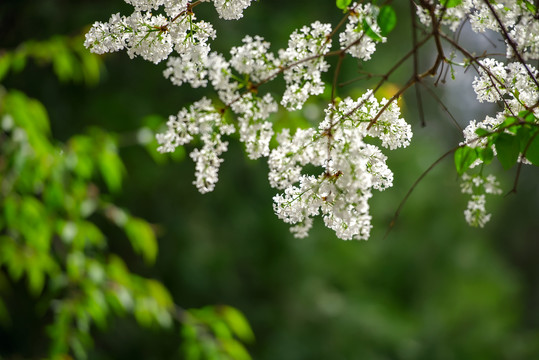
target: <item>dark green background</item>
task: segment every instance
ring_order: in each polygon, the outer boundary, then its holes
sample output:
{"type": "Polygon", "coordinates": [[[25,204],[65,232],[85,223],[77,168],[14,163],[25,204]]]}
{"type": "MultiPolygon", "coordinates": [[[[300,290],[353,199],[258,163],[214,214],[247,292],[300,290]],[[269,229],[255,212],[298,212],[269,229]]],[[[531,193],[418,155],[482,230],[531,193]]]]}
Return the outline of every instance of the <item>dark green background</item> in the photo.
{"type": "MultiPolygon", "coordinates": [[[[460,193],[458,180],[450,156],[424,179],[405,206],[395,227],[386,239],[384,233],[403,196],[423,170],[460,140],[460,135],[433,99],[424,94],[427,126],[421,128],[412,91],[405,96],[404,116],[413,126],[414,138],[410,148],[388,152],[388,164],[395,174],[394,188],[375,194],[370,203],[374,228],[369,242],[341,241],[317,219],[308,239],[294,239],[272,210],[273,189],[268,186],[266,162],[248,160],[237,141],[231,139],[215,192],[201,196],[192,185],[194,166],[187,156],[183,161],[156,164],[143,148],[125,143],[120,150],[128,171],[121,194],[113,200],[161,228],[157,265],[149,267],[131,251],[127,240],[113,229],[107,229],[111,251],[120,254],[134,272],[161,280],[173,294],[175,302],[186,308],[215,304],[229,304],[243,311],[253,326],[257,341],[248,347],[254,359],[539,359],[539,220],[538,169],[525,166],[516,195],[488,198],[487,209],[494,215],[484,230],[467,227],[463,214],[468,199],[460,193]]],[[[202,91],[175,87],[160,74],[165,64],[154,65],[121,53],[106,56],[102,83],[92,88],[58,82],[50,69],[30,64],[22,74],[9,75],[2,84],[7,88],[19,89],[43,102],[49,111],[54,136],[61,141],[93,125],[128,136],[144,125],[143,119],[150,114],[166,117],[201,97],[202,91]]],[[[44,40],[55,34],[77,35],[95,21],[106,21],[113,12],[129,13],[131,7],[119,0],[3,0],[0,4],[0,49],[13,49],[26,39],[44,40]]],[[[201,17],[212,18],[219,33],[213,47],[224,54],[246,34],[260,34],[273,43],[272,51],[286,46],[288,35],[296,28],[319,19],[336,24],[342,15],[332,1],[290,1],[260,0],[247,9],[242,20],[225,22],[218,20],[208,3],[200,6],[201,17]]],[[[170,359],[178,357],[179,334],[139,328],[132,318],[113,319],[106,332],[96,330],[91,359],[170,359]]],[[[45,319],[38,318],[34,309],[39,300],[28,295],[23,284],[12,284],[17,291],[6,300],[15,321],[10,328],[0,328],[0,355],[8,359],[38,358],[46,350],[45,319]]],[[[408,2],[398,2],[394,4],[400,18],[396,28],[365,68],[381,74],[411,47],[408,2]]],[[[457,108],[461,125],[484,116],[478,108],[457,108]]],[[[341,95],[361,93],[375,82],[360,82],[343,89],[341,95]]],[[[340,81],[358,76],[354,60],[345,63],[340,81]]],[[[401,85],[411,74],[409,63],[390,80],[401,85]]],[[[458,92],[436,89],[449,104],[458,103],[458,92]]],[[[499,176],[504,189],[510,190],[516,169],[499,176]]],[[[430,54],[426,51],[420,60],[425,68],[429,65],[430,54]]]]}

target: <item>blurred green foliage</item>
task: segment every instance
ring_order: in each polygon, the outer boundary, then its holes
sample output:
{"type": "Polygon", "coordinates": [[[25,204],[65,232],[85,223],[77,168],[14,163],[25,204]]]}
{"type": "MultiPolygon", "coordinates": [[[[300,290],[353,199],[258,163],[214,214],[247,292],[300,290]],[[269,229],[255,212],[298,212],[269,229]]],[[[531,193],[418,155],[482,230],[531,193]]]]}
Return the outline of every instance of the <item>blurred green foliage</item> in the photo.
{"type": "MultiPolygon", "coordinates": [[[[43,104],[20,91],[1,88],[0,106],[0,266],[7,271],[1,273],[0,302],[0,320],[7,329],[20,319],[13,318],[3,299],[10,290],[9,282],[26,281],[29,294],[39,300],[38,313],[53,316],[46,329],[51,341],[48,351],[50,359],[86,359],[93,340],[90,330],[94,327],[104,330],[112,314],[121,315],[132,313],[139,324],[148,327],[171,328],[178,311],[169,292],[160,282],[133,274],[122,259],[107,250],[107,236],[101,228],[103,219],[121,228],[134,251],[150,265],[155,262],[158,252],[157,240],[152,225],[145,220],[134,216],[111,201],[111,195],[120,193],[126,169],[119,155],[117,136],[95,127],[83,134],[74,135],[64,143],[52,139],[48,114],[43,104]]],[[[244,347],[235,337],[249,341],[250,327],[239,311],[230,307],[208,308],[198,310],[181,311],[182,335],[186,340],[185,352],[190,359],[208,359],[230,357],[236,359],[251,359],[244,347]]],[[[22,71],[29,57],[41,64],[51,63],[59,81],[78,81],[84,73],[87,85],[96,85],[100,75],[101,60],[97,56],[81,50],[82,38],[55,37],[44,42],[30,41],[22,44],[13,52],[4,52],[0,58],[4,75],[11,69],[16,75],[22,71]]]]}
{"type": "MultiPolygon", "coordinates": [[[[493,213],[492,221],[482,230],[467,228],[462,213],[467,199],[459,194],[453,162],[446,160],[423,180],[403,209],[397,224],[387,238],[383,236],[398,204],[417,177],[461,137],[434,101],[426,101],[427,127],[420,127],[414,97],[404,97],[404,115],[414,127],[414,138],[409,149],[392,152],[388,165],[396,175],[394,187],[372,198],[374,232],[369,242],[343,242],[318,223],[308,239],[292,239],[287,226],[273,216],[266,164],[247,160],[240,146],[232,140],[215,192],[201,196],[193,186],[193,165],[189,160],[172,162],[158,153],[147,135],[165,122],[167,117],[201,96],[199,90],[173,87],[159,73],[162,68],[118,53],[95,59],[100,81],[88,82],[83,57],[91,55],[75,50],[81,44],[57,34],[74,34],[94,20],[106,20],[112,12],[127,11],[121,1],[9,0],[0,3],[0,30],[5,36],[1,45],[11,60],[0,60],[3,65],[2,126],[0,162],[0,233],[2,245],[0,275],[0,355],[5,359],[36,359],[54,353],[94,359],[145,359],[248,358],[239,344],[245,343],[253,359],[533,359],[539,357],[539,266],[537,262],[539,225],[534,219],[539,210],[538,170],[524,168],[516,196],[491,200],[488,211],[493,213]],[[72,66],[52,71],[35,65],[54,62],[54,51],[40,58],[28,43],[62,43],[72,66]],[[13,69],[13,57],[21,51],[28,60],[19,73],[13,69]],[[24,129],[25,141],[15,135],[16,129],[24,129]],[[77,79],[91,88],[71,83],[77,79]]],[[[333,2],[265,0],[255,2],[238,22],[215,22],[219,34],[215,46],[223,53],[240,42],[243,34],[261,34],[278,48],[285,46],[290,31],[318,19],[335,24],[342,14],[333,2]]],[[[393,2],[398,19],[390,39],[362,69],[379,73],[409,49],[408,2],[393,2]]],[[[314,102],[308,111],[275,115],[279,127],[301,126],[321,113],[314,102]]],[[[365,81],[341,88],[339,95],[360,94],[372,83],[365,81]]],[[[344,62],[341,82],[358,76],[358,62],[344,62]]],[[[398,85],[410,76],[405,68],[390,80],[398,85]]],[[[515,174],[510,172],[501,184],[509,188],[515,174]]],[[[468,109],[464,122],[476,116],[475,109],[468,109]]],[[[179,160],[186,158],[183,149],[173,155],[179,160]]]]}

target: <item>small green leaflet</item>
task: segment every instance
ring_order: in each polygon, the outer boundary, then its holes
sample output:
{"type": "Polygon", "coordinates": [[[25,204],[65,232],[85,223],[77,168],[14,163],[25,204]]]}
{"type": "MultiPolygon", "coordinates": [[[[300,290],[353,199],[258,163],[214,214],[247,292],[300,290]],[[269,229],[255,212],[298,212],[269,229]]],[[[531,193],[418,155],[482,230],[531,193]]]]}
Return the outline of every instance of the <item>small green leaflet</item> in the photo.
{"type": "Polygon", "coordinates": [[[377,42],[381,42],[383,40],[381,36],[376,33],[367,22],[364,18],[362,25],[362,28],[365,34],[375,41],[377,42]]]}
{"type": "Polygon", "coordinates": [[[462,2],[462,0],[444,0],[446,1],[441,1],[444,5],[446,8],[450,8],[455,7],[461,4],[462,2]]]}
{"type": "Polygon", "coordinates": [[[395,28],[397,21],[397,16],[395,11],[390,5],[385,5],[380,8],[380,11],[377,18],[377,22],[381,30],[381,35],[386,36],[395,28]]]}
{"type": "Polygon", "coordinates": [[[339,9],[346,10],[349,5],[350,5],[351,1],[352,0],[336,0],[336,5],[339,9]]]}
{"type": "Polygon", "coordinates": [[[525,0],[523,1],[527,9],[534,14],[538,13],[537,12],[537,7],[529,1],[527,0],[525,0]]]}
{"type": "Polygon", "coordinates": [[[460,175],[462,175],[478,157],[478,154],[475,148],[472,148],[468,146],[464,146],[458,148],[455,152],[454,159],[457,172],[460,175]]]}
{"type": "Polygon", "coordinates": [[[482,137],[486,136],[491,133],[487,130],[482,128],[477,128],[475,132],[478,136],[482,137]]]}

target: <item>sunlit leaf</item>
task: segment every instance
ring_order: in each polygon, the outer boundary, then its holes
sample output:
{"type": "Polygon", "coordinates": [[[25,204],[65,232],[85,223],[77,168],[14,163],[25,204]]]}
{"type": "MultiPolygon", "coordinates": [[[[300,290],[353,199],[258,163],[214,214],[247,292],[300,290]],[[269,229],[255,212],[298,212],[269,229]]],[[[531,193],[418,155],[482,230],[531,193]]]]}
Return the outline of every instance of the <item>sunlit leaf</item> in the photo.
{"type": "Polygon", "coordinates": [[[76,60],[71,52],[70,52],[62,46],[58,46],[54,54],[53,59],[53,68],[56,75],[60,81],[65,82],[71,80],[78,80],[77,72],[76,70],[77,64],[76,60]]]}
{"type": "Polygon", "coordinates": [[[251,357],[245,348],[241,343],[231,337],[230,339],[223,339],[221,342],[222,346],[225,351],[230,357],[231,359],[238,360],[251,360],[251,357]]]}
{"type": "Polygon", "coordinates": [[[80,53],[82,64],[82,70],[86,84],[90,86],[96,85],[99,82],[101,74],[101,62],[97,56],[87,51],[81,51],[80,53]]]}
{"type": "Polygon", "coordinates": [[[231,331],[225,323],[219,319],[215,319],[215,320],[209,323],[210,326],[215,335],[219,340],[228,339],[233,338],[232,333],[231,331]]]}
{"type": "Polygon", "coordinates": [[[532,2],[528,0],[524,0],[525,5],[528,10],[534,14],[537,14],[537,6],[532,3],[532,2]]]}
{"type": "Polygon", "coordinates": [[[461,4],[463,0],[442,0],[441,2],[446,8],[450,8],[455,7],[461,4]]]}
{"type": "Polygon", "coordinates": [[[103,150],[99,155],[98,162],[100,171],[103,178],[106,184],[110,191],[115,192],[119,191],[121,189],[122,175],[124,171],[123,163],[117,153],[115,146],[109,143],[103,150]]]}
{"type": "Polygon", "coordinates": [[[43,204],[35,198],[31,196],[24,196],[21,200],[18,218],[20,226],[19,230],[25,237],[29,244],[31,244],[39,251],[48,251],[49,249],[53,230],[46,210],[43,204]]]}
{"type": "Polygon", "coordinates": [[[83,253],[78,251],[68,254],[66,261],[66,267],[67,273],[71,280],[76,281],[80,279],[84,271],[85,263],[85,257],[83,253]]]}
{"type": "Polygon", "coordinates": [[[232,307],[228,306],[220,306],[218,310],[220,314],[223,318],[234,334],[241,340],[245,342],[252,342],[254,339],[254,334],[247,320],[243,314],[238,310],[232,307]]]}
{"type": "Polygon", "coordinates": [[[351,1],[352,0],[336,0],[336,5],[339,9],[343,9],[344,10],[350,5],[351,1]]]}
{"type": "Polygon", "coordinates": [[[148,294],[163,308],[169,308],[173,305],[173,301],[171,296],[167,289],[165,288],[163,284],[157,281],[149,279],[145,281],[147,289],[148,294]]]}
{"type": "Polygon", "coordinates": [[[135,251],[143,256],[144,259],[149,263],[153,263],[157,255],[158,249],[157,241],[154,232],[149,223],[141,219],[133,217],[130,217],[125,224],[125,231],[135,251]]]}
{"type": "Polygon", "coordinates": [[[28,283],[29,289],[32,295],[36,296],[40,294],[43,288],[45,280],[45,275],[41,268],[40,268],[38,264],[33,263],[28,265],[27,269],[27,273],[28,283]]]}

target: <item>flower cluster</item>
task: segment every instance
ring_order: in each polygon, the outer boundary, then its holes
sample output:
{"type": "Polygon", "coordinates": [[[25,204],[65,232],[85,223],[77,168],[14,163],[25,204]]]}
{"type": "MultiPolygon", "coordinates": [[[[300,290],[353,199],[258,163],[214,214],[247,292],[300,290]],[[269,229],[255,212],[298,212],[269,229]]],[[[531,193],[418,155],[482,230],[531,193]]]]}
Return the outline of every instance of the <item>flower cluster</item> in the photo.
{"type": "MultiPolygon", "coordinates": [[[[196,162],[196,187],[203,193],[213,190],[218,179],[218,170],[228,143],[222,137],[237,132],[250,158],[269,157],[269,179],[271,186],[283,191],[274,197],[274,208],[278,217],[293,225],[291,229],[296,236],[306,236],[315,215],[321,214],[326,225],[342,239],[368,239],[371,227],[368,202],[373,189],[382,190],[392,186],[393,174],[386,164],[386,157],[378,146],[369,143],[368,139],[378,138],[382,147],[390,149],[407,146],[412,135],[410,126],[401,118],[398,106],[385,100],[378,103],[371,90],[355,101],[350,98],[331,103],[325,111],[326,117],[315,127],[307,129],[284,130],[276,137],[277,146],[270,151],[270,144],[275,132],[269,116],[279,108],[271,93],[260,94],[259,87],[282,74],[286,87],[280,102],[287,110],[301,109],[309,96],[322,94],[325,85],[321,75],[330,68],[326,58],[332,48],[332,26],[317,21],[291,33],[287,48],[278,50],[276,57],[270,50],[270,44],[259,36],[245,36],[241,45],[230,49],[230,59],[211,50],[209,40],[217,36],[211,24],[196,19],[193,8],[204,1],[193,3],[183,0],[125,0],[134,6],[134,13],[127,17],[114,14],[108,23],[96,23],[87,35],[85,45],[95,52],[102,53],[126,49],[131,58],[138,55],[155,63],[168,58],[164,76],[177,86],[187,83],[192,87],[213,87],[222,105],[215,106],[207,97],[169,117],[166,130],[156,136],[160,152],[170,152],[195,140],[200,141],[202,146],[194,149],[189,156],[196,162]],[[309,175],[306,166],[320,168],[318,176],[309,175]],[[235,116],[233,123],[225,122],[225,115],[230,110],[235,116]]],[[[377,6],[353,3],[346,27],[339,37],[341,52],[367,61],[375,50],[375,41],[364,32],[366,23],[370,31],[380,32],[376,22],[377,6]]],[[[220,17],[226,19],[238,19],[252,0],[213,0],[220,17]]]]}
{"type": "Polygon", "coordinates": [[[321,77],[322,72],[328,71],[329,67],[323,56],[331,49],[331,40],[328,36],[332,30],[330,24],[323,24],[317,21],[309,27],[305,26],[298,31],[293,32],[288,43],[288,48],[279,51],[279,58],[284,71],[284,77],[287,87],[280,103],[289,110],[296,110],[301,108],[310,95],[320,95],[324,90],[324,84],[321,77]]]}
{"type": "MultiPolygon", "coordinates": [[[[194,69],[192,65],[205,58],[209,51],[208,39],[215,39],[216,34],[211,24],[203,21],[197,21],[190,2],[186,0],[124,0],[134,6],[134,12],[128,16],[112,15],[108,23],[96,22],[86,35],[85,46],[95,53],[101,54],[126,49],[130,57],[140,56],[157,64],[168,57],[174,49],[180,56],[169,62],[169,69],[165,76],[169,77],[174,73],[172,81],[180,85],[182,81],[174,72],[183,72],[192,78],[185,80],[198,87],[204,83],[194,75],[190,75],[194,69]],[[182,67],[183,60],[187,62],[191,67],[182,67]],[[159,13],[155,15],[152,11],[160,12],[161,7],[164,14],[159,13]]],[[[220,16],[226,19],[237,19],[241,17],[244,9],[250,5],[251,0],[215,0],[214,4],[220,16]]]]}
{"type": "MultiPolygon", "coordinates": [[[[363,5],[355,3],[351,7],[353,10],[348,18],[348,22],[344,31],[338,35],[341,49],[344,49],[352,56],[365,61],[370,59],[376,48],[376,43],[371,37],[366,34],[363,28],[366,27],[376,34],[380,34],[380,29],[376,21],[376,11],[379,9],[370,4],[363,5]]],[[[386,37],[376,35],[379,37],[379,41],[386,42],[386,37]]]]}
{"type": "Polygon", "coordinates": [[[479,61],[479,77],[474,78],[473,87],[479,101],[496,102],[504,101],[505,111],[516,113],[530,107],[534,106],[539,100],[539,90],[534,80],[538,78],[539,73],[532,65],[526,65],[527,69],[520,62],[513,62],[506,64],[491,58],[487,58],[479,61]],[[528,73],[528,69],[533,76],[532,79],[528,73]]]}
{"type": "MultiPolygon", "coordinates": [[[[489,1],[490,5],[489,7],[484,0],[463,0],[460,4],[454,7],[445,8],[441,3],[436,4],[434,13],[436,17],[442,19],[442,23],[449,26],[452,31],[456,31],[459,26],[465,19],[469,20],[473,31],[480,33],[489,30],[502,33],[500,23],[503,25],[509,37],[525,60],[539,59],[539,23],[533,11],[529,9],[530,2],[519,0],[503,0],[489,1]],[[494,10],[496,15],[492,14],[494,10]]],[[[428,11],[422,7],[417,7],[417,13],[420,20],[424,25],[430,26],[432,21],[431,17],[428,11]]],[[[513,48],[507,44],[507,58],[511,58],[514,54],[513,48]]]]}
{"type": "MultiPolygon", "coordinates": [[[[131,16],[113,15],[107,23],[95,23],[86,36],[85,45],[97,54],[125,49],[130,57],[140,56],[155,63],[168,59],[163,75],[176,85],[189,84],[192,88],[212,86],[219,100],[213,101],[205,97],[169,118],[166,130],[156,136],[160,152],[169,152],[195,141],[202,143],[189,154],[196,164],[194,185],[203,193],[213,190],[218,179],[218,171],[228,144],[224,137],[237,132],[250,158],[269,157],[269,184],[283,192],[274,197],[274,208],[278,217],[293,225],[291,229],[296,236],[306,236],[315,215],[322,215],[325,223],[342,239],[368,239],[371,227],[368,201],[374,190],[383,190],[393,185],[393,175],[379,146],[389,149],[408,146],[412,135],[411,128],[401,117],[399,107],[385,99],[379,102],[370,90],[358,99],[332,100],[319,124],[309,129],[285,129],[277,135],[275,148],[269,148],[275,132],[270,117],[279,107],[271,93],[261,93],[260,87],[278,76],[283,75],[285,87],[280,103],[289,111],[301,109],[309,97],[323,93],[325,86],[323,75],[330,67],[325,58],[330,55],[333,34],[331,25],[317,21],[292,32],[287,47],[272,53],[268,42],[259,36],[245,36],[241,45],[231,48],[229,58],[211,50],[210,41],[217,35],[210,23],[196,19],[195,7],[210,0],[191,2],[185,0],[125,0],[135,8],[131,16]],[[311,175],[312,167],[320,169],[318,175],[311,175]],[[378,138],[378,146],[368,141],[378,138]]],[[[368,61],[375,50],[375,42],[386,38],[373,39],[373,34],[381,32],[376,20],[378,6],[354,3],[350,8],[348,22],[339,37],[340,49],[335,54],[347,55],[368,61]]],[[[252,0],[212,0],[222,19],[239,19],[252,0]]]]}
{"type": "Polygon", "coordinates": [[[205,193],[213,190],[218,179],[218,169],[223,160],[219,156],[227,150],[228,143],[220,138],[223,135],[229,135],[235,131],[233,126],[225,122],[221,112],[214,108],[210,100],[206,98],[204,98],[193,104],[189,109],[182,109],[177,116],[170,116],[167,123],[168,131],[163,134],[157,134],[157,140],[160,145],[157,151],[164,152],[173,152],[177,147],[188,143],[192,141],[194,136],[198,135],[203,144],[202,148],[193,150],[190,155],[196,164],[196,179],[194,183],[201,193],[205,193]]]}
{"type": "MultiPolygon", "coordinates": [[[[504,63],[488,58],[487,58],[479,61],[479,77],[475,77],[472,85],[477,95],[477,99],[481,102],[498,102],[503,104],[502,110],[497,113],[495,117],[486,116],[484,120],[480,122],[472,120],[463,131],[464,141],[460,145],[465,145],[475,148],[483,148],[488,146],[486,137],[481,138],[476,134],[477,129],[483,129],[492,132],[503,123],[507,116],[513,116],[524,110],[532,108],[536,118],[539,116],[539,109],[537,105],[539,102],[539,89],[531,78],[522,64],[517,62],[512,62],[506,65],[504,63]]],[[[539,74],[531,65],[527,65],[528,70],[533,74],[536,80],[539,74]]],[[[472,168],[482,163],[481,159],[477,159],[471,166],[472,168]]],[[[495,147],[492,147],[493,152],[496,153],[495,147]]],[[[504,131],[510,133],[509,129],[504,131]]],[[[518,160],[522,160],[521,156],[518,160]]]]}
{"type": "Polygon", "coordinates": [[[475,175],[471,175],[464,173],[462,177],[461,189],[462,193],[471,195],[471,198],[468,202],[467,209],[464,211],[465,219],[470,226],[478,227],[482,227],[490,220],[491,214],[487,214],[485,206],[486,202],[485,194],[493,194],[498,195],[502,193],[500,186],[494,175],[483,176],[479,174],[475,175]]]}
{"type": "Polygon", "coordinates": [[[378,138],[382,140],[382,146],[392,149],[407,146],[412,135],[410,126],[401,119],[398,106],[391,104],[377,123],[369,128],[370,121],[378,114],[385,102],[379,103],[369,91],[356,101],[346,98],[336,106],[330,105],[326,110],[325,119],[319,124],[318,129],[297,130],[293,137],[286,128],[278,137],[279,146],[271,152],[269,159],[270,170],[269,179],[272,186],[285,191],[274,197],[274,209],[278,217],[291,224],[297,224],[290,229],[298,236],[305,236],[312,225],[312,217],[321,214],[327,227],[332,228],[341,239],[368,239],[371,227],[368,201],[372,194],[372,189],[383,190],[392,186],[393,174],[386,164],[386,157],[377,146],[367,143],[367,138],[378,138]],[[316,176],[307,174],[305,170],[308,166],[320,168],[321,172],[316,176]]]}
{"type": "MultiPolygon", "coordinates": [[[[243,10],[250,6],[251,0],[213,0],[216,9],[220,17],[227,20],[238,19],[243,17],[243,10]]],[[[209,0],[203,0],[206,1],[211,1],[209,0]]]]}
{"type": "MultiPolygon", "coordinates": [[[[457,5],[446,8],[442,1],[427,0],[422,2],[424,6],[418,7],[417,13],[423,25],[430,26],[439,20],[455,32],[464,21],[469,21],[472,31],[482,33],[488,30],[497,34],[506,44],[505,61],[486,57],[480,60],[476,58],[467,59],[476,69],[478,74],[475,78],[472,85],[479,102],[498,103],[502,109],[494,116],[488,116],[482,121],[472,120],[464,130],[464,140],[461,145],[476,149],[477,154],[485,153],[498,154],[492,140],[502,132],[510,138],[516,139],[517,128],[500,128],[508,117],[516,117],[525,110],[534,113],[526,121],[539,116],[539,72],[526,61],[539,59],[539,21],[537,21],[537,7],[528,1],[508,0],[485,1],[481,0],[463,0],[457,5]],[[489,134],[494,137],[479,136],[478,133],[489,134]],[[432,15],[437,16],[433,21],[432,15]]],[[[491,216],[485,213],[485,193],[499,194],[500,192],[494,184],[494,180],[476,175],[472,177],[465,173],[463,177],[463,191],[473,195],[464,214],[467,222],[474,226],[483,226],[491,216]]],[[[485,163],[479,155],[469,167],[473,167],[485,163]]],[[[520,154],[517,161],[530,163],[520,154]]]]}
{"type": "Polygon", "coordinates": [[[472,195],[471,199],[468,203],[467,208],[464,212],[466,222],[471,226],[476,227],[482,227],[491,219],[491,214],[486,214],[485,204],[486,202],[484,193],[480,195],[472,195]]]}

